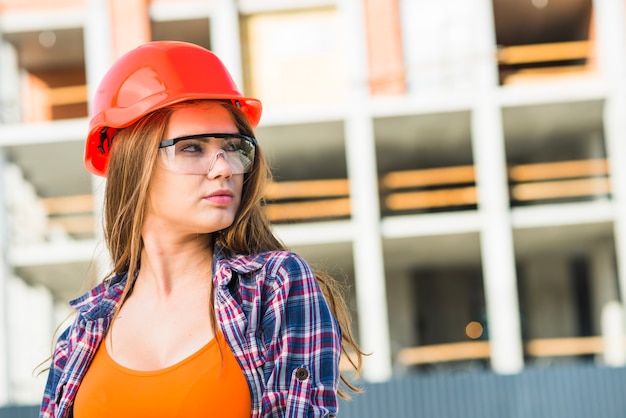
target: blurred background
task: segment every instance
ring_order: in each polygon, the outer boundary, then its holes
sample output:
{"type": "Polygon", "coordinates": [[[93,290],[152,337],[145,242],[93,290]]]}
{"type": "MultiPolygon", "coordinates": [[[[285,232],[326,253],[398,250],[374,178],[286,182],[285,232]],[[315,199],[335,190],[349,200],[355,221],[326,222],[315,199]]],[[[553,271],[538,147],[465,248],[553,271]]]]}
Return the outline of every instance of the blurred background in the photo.
{"type": "Polygon", "coordinates": [[[0,0],[0,405],[0,417],[35,417],[47,375],[34,370],[49,357],[55,333],[70,313],[66,303],[106,276],[110,268],[101,238],[100,207],[104,183],[83,169],[83,151],[91,98],[99,81],[116,57],[149,40],[184,40],[210,48],[225,62],[243,92],[264,102],[264,113],[256,134],[270,161],[276,179],[267,191],[268,209],[278,236],[315,266],[326,269],[345,283],[354,329],[364,350],[369,352],[360,382],[367,392],[341,404],[340,417],[623,417],[626,406],[622,388],[626,385],[625,313],[626,269],[626,1],[611,0],[0,0]]]}

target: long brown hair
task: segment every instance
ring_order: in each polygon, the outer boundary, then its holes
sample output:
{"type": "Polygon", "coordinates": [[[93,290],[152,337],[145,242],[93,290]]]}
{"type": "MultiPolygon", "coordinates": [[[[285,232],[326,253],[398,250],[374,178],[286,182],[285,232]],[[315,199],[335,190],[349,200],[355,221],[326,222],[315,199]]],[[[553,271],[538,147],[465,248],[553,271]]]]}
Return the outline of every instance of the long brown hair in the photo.
{"type": "MultiPolygon", "coordinates": [[[[125,293],[132,289],[143,246],[141,232],[148,199],[150,181],[158,156],[158,148],[154,145],[162,139],[171,113],[176,109],[186,106],[191,102],[183,102],[153,112],[118,133],[113,142],[109,165],[104,204],[104,236],[113,264],[114,274],[129,273],[125,293]]],[[[262,148],[258,146],[253,169],[245,175],[240,206],[233,222],[229,227],[215,234],[215,240],[222,247],[236,254],[254,254],[266,251],[285,250],[286,246],[275,237],[264,209],[263,193],[266,185],[271,179],[271,171],[263,155],[262,148]]],[[[324,272],[316,271],[316,277],[328,303],[339,323],[342,335],[342,352],[358,376],[361,370],[363,353],[352,334],[349,311],[346,305],[341,287],[336,280],[324,272]]],[[[254,136],[253,130],[244,114],[230,101],[219,102],[229,111],[238,130],[243,135],[254,136]]],[[[338,394],[344,399],[349,398],[349,392],[361,392],[341,373],[341,380],[348,390],[339,389],[338,394]]],[[[217,329],[215,312],[211,302],[210,307],[210,317],[213,328],[217,329]]],[[[211,300],[215,297],[211,289],[211,300]]]]}

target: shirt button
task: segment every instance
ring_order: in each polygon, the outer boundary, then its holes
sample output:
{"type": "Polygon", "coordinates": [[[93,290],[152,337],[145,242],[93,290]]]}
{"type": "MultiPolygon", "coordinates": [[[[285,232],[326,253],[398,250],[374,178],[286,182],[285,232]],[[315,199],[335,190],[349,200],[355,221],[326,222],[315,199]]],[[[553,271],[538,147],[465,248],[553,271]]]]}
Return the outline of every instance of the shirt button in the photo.
{"type": "Polygon", "coordinates": [[[309,373],[307,369],[301,367],[296,370],[296,377],[299,381],[303,381],[305,380],[309,377],[309,373]]]}

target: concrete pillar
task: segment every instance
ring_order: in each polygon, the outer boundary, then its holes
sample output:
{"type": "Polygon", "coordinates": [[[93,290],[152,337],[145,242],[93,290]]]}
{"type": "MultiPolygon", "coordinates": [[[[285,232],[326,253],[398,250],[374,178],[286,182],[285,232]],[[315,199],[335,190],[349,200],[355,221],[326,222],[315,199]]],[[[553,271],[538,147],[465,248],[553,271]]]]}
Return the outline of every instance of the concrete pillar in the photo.
{"type": "MultiPolygon", "coordinates": [[[[9,242],[8,219],[8,206],[6,200],[6,194],[4,177],[5,149],[0,147],[0,405],[9,403],[12,399],[12,389],[10,373],[9,334],[8,303],[8,284],[10,276],[10,268],[7,257],[9,242]]],[[[2,35],[2,27],[0,27],[0,68],[3,68],[0,72],[0,123],[13,122],[11,115],[11,105],[16,93],[13,89],[20,85],[17,79],[17,59],[15,51],[10,44],[4,42],[2,35]],[[15,68],[15,74],[7,70],[15,68]]]]}
{"type": "Polygon", "coordinates": [[[603,240],[594,244],[590,254],[590,269],[591,281],[590,286],[592,309],[592,320],[594,333],[600,333],[602,321],[602,312],[605,305],[610,302],[619,301],[619,293],[616,285],[617,281],[616,279],[617,273],[615,269],[614,258],[614,253],[612,243],[608,240],[603,240]]]}
{"type": "Polygon", "coordinates": [[[373,95],[394,95],[406,93],[405,69],[402,39],[402,28],[400,20],[399,0],[364,0],[365,16],[369,69],[369,82],[370,90],[373,95]]]}
{"type": "Polygon", "coordinates": [[[7,256],[9,243],[8,237],[10,236],[7,223],[8,209],[6,199],[4,176],[4,169],[6,158],[4,148],[0,148],[0,405],[9,403],[13,400],[10,363],[11,365],[11,358],[9,350],[9,328],[8,305],[9,295],[8,297],[9,282],[11,274],[7,256]]]}
{"type": "Polygon", "coordinates": [[[597,42],[596,48],[599,67],[608,87],[604,110],[604,124],[614,206],[614,232],[618,278],[622,302],[626,300],[626,166],[624,162],[626,158],[626,117],[626,51],[625,9],[624,1],[606,0],[594,0],[595,33],[597,42]]]}
{"type": "MultiPolygon", "coordinates": [[[[98,85],[113,62],[113,55],[109,4],[107,0],[86,0],[86,20],[84,30],[84,42],[86,77],[88,89],[89,107],[91,114],[91,104],[98,85]]],[[[94,212],[96,225],[95,230],[97,240],[103,242],[102,223],[105,179],[97,176],[92,176],[92,187],[94,198],[94,212]]],[[[102,279],[110,270],[110,257],[103,251],[96,255],[95,266],[97,279],[102,279]]]]}
{"type": "Polygon", "coordinates": [[[109,0],[110,8],[109,12],[112,31],[110,32],[111,36],[113,57],[116,59],[125,53],[137,47],[142,44],[151,40],[151,32],[147,0],[109,0]]]}
{"type": "Polygon", "coordinates": [[[476,15],[477,21],[475,26],[477,33],[475,100],[472,111],[472,142],[478,192],[478,203],[481,226],[480,238],[489,332],[491,347],[491,363],[494,370],[499,373],[517,373],[523,368],[523,358],[516,278],[515,259],[510,219],[505,150],[501,112],[495,95],[498,81],[495,57],[495,38],[492,5],[491,0],[482,0],[476,4],[481,6],[476,15]]]}
{"type": "Polygon", "coordinates": [[[364,378],[370,381],[383,381],[391,378],[390,338],[380,222],[374,128],[372,118],[368,113],[369,87],[367,83],[367,64],[362,5],[359,0],[340,0],[338,4],[345,32],[346,64],[350,89],[345,126],[345,144],[352,210],[352,223],[355,231],[353,244],[360,343],[364,350],[373,354],[365,358],[364,378]]]}
{"type": "Polygon", "coordinates": [[[591,294],[594,334],[601,334],[605,339],[605,351],[603,357],[604,363],[613,366],[621,366],[626,365],[626,354],[624,342],[624,320],[622,314],[622,305],[619,301],[619,295],[616,278],[617,274],[615,267],[613,245],[609,240],[604,240],[595,244],[591,252],[590,266],[591,270],[591,294]]]}
{"type": "Polygon", "coordinates": [[[624,341],[624,325],[623,308],[622,304],[616,301],[612,301],[603,306],[602,315],[602,335],[604,339],[604,349],[603,358],[604,364],[614,367],[623,367],[626,363],[626,353],[624,341]]]}
{"type": "Polygon", "coordinates": [[[2,63],[2,69],[0,72],[0,123],[18,123],[20,120],[20,80],[17,51],[12,44],[3,41],[0,32],[0,63],[2,63]]]}
{"type": "Polygon", "coordinates": [[[236,0],[215,0],[212,5],[210,26],[211,48],[214,53],[224,62],[240,91],[244,88],[243,83],[242,56],[239,23],[239,15],[236,0]]]}

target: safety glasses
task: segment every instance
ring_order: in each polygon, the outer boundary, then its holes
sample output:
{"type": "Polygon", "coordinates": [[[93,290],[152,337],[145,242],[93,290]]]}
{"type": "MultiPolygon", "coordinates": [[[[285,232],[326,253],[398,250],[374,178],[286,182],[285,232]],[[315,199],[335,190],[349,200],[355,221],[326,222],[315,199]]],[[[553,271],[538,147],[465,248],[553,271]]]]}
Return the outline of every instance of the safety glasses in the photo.
{"type": "Polygon", "coordinates": [[[252,169],[257,143],[255,138],[239,134],[210,133],[185,136],[161,141],[159,145],[160,151],[165,168],[171,171],[183,174],[196,174],[207,175],[212,169],[217,161],[221,156],[229,164],[233,174],[242,174],[247,173],[252,169]]]}

